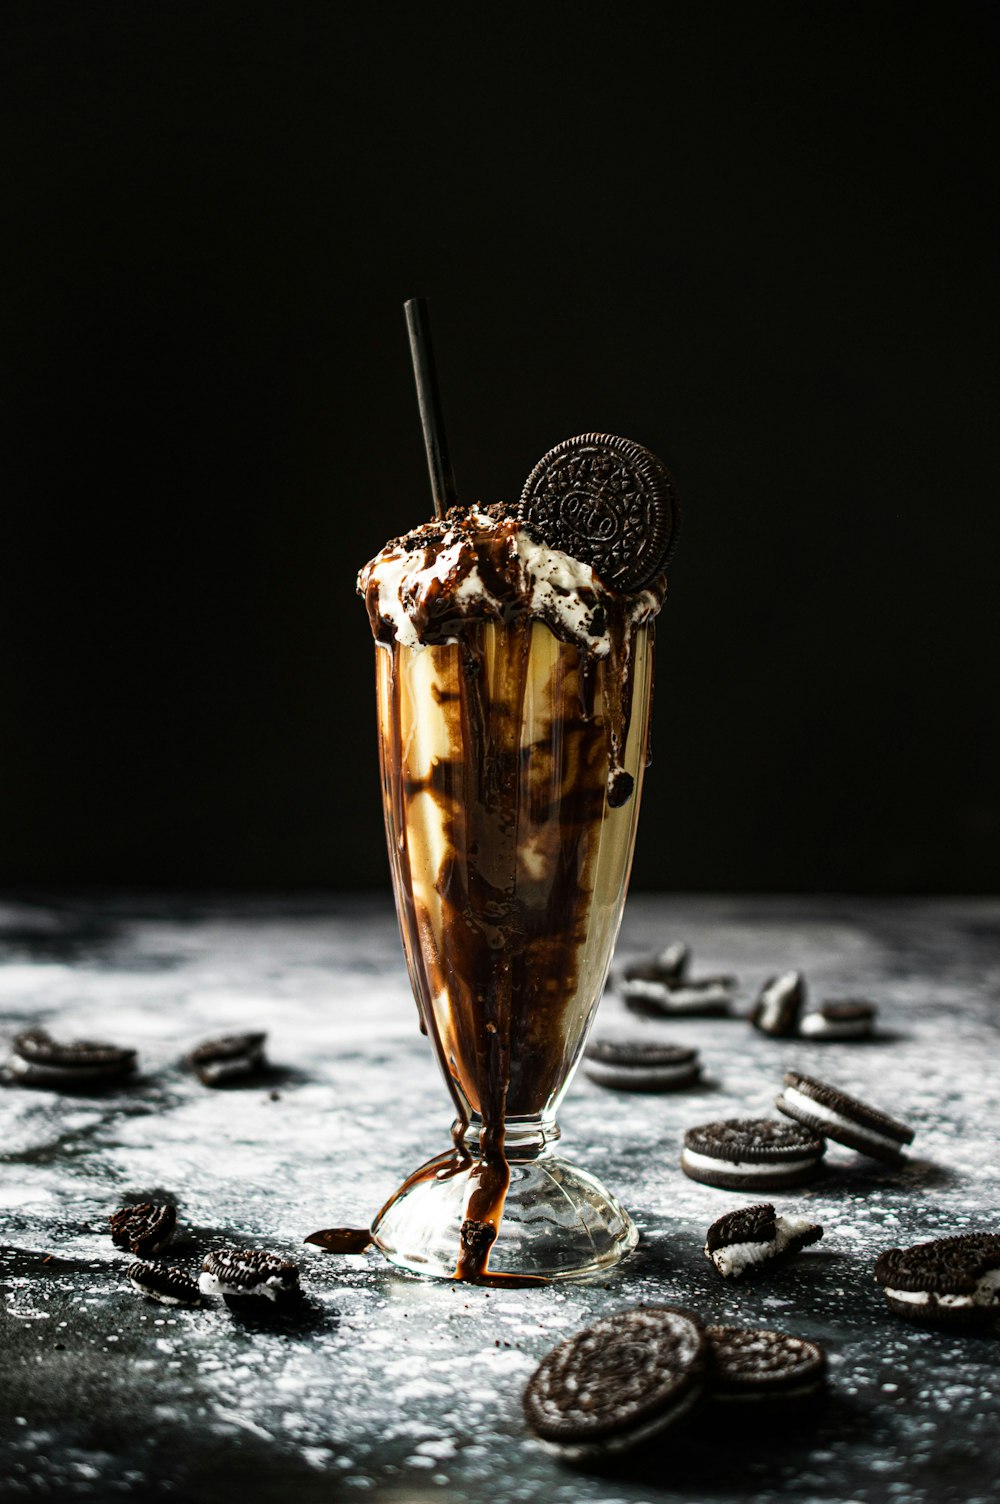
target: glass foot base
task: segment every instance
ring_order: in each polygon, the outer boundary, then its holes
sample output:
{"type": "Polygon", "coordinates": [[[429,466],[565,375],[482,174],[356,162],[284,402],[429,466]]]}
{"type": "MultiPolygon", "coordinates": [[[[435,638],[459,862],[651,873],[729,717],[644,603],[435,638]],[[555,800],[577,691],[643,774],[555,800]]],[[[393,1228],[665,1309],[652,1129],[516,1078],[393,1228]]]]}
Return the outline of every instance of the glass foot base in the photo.
{"type": "MultiPolygon", "coordinates": [[[[551,1153],[528,1160],[510,1162],[510,1180],[499,1235],[490,1250],[488,1274],[539,1277],[550,1280],[579,1278],[608,1270],[635,1248],[639,1233],[625,1210],[596,1177],[551,1153]]],[[[409,1178],[378,1216],[372,1228],[373,1240],[391,1262],[414,1273],[441,1278],[454,1278],[474,1163],[452,1152],[437,1157],[409,1178]]]]}

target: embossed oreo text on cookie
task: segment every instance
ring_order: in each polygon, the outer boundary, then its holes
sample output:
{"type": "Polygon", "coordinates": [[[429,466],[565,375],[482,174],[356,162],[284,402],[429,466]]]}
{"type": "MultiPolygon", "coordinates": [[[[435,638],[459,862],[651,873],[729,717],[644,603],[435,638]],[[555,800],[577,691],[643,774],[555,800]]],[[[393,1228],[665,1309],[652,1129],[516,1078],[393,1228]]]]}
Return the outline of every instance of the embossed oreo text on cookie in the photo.
{"type": "Polygon", "coordinates": [[[590,433],[561,442],[539,461],[526,482],[518,508],[522,524],[548,544],[590,565],[605,583],[626,591],[640,590],[662,572],[676,542],[679,525],[679,506],[674,482],[663,464],[640,444],[612,435],[590,433]]]}

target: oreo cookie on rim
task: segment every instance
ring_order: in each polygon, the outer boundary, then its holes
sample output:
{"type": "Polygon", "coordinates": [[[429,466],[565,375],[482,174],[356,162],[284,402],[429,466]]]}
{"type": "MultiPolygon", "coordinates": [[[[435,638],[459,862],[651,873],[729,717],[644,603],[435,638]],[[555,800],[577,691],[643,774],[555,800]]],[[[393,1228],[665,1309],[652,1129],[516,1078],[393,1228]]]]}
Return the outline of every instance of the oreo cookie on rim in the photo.
{"type": "Polygon", "coordinates": [[[719,1325],[706,1328],[713,1359],[712,1399],[726,1404],[771,1402],[796,1404],[813,1399],[825,1390],[827,1370],[826,1354],[819,1345],[799,1337],[767,1329],[738,1327],[719,1325]]]}
{"type": "Polygon", "coordinates": [[[764,1271],[820,1239],[823,1233],[823,1227],[801,1218],[777,1216],[773,1205],[764,1203],[735,1210],[724,1215],[708,1228],[704,1254],[724,1278],[739,1278],[746,1274],[756,1274],[764,1271]]]}
{"type": "Polygon", "coordinates": [[[651,1306],[626,1310],[603,1319],[563,1341],[541,1361],[524,1391],[523,1408],[528,1426],[543,1443],[567,1461],[585,1462],[624,1452],[676,1425],[694,1411],[705,1393],[708,1369],[708,1344],[699,1319],[680,1308],[651,1306]]]}
{"type": "Polygon", "coordinates": [[[239,1250],[224,1248],[210,1253],[205,1257],[198,1283],[202,1294],[241,1299],[262,1299],[274,1302],[293,1299],[301,1294],[298,1268],[295,1263],[263,1250],[239,1250]]]}
{"type": "Polygon", "coordinates": [[[586,1075],[597,1084],[614,1089],[644,1092],[661,1092],[679,1089],[698,1081],[701,1069],[697,1050],[655,1041],[598,1039],[588,1043],[585,1051],[583,1068],[586,1075]]]}
{"type": "Polygon", "coordinates": [[[951,1326],[988,1326],[1000,1316],[1000,1233],[972,1233],[884,1251],[876,1261],[873,1277],[882,1287],[890,1310],[904,1319],[920,1324],[939,1324],[951,1326]]]}
{"type": "Polygon", "coordinates": [[[162,1304],[170,1306],[198,1307],[203,1303],[197,1284],[180,1270],[172,1266],[153,1265],[142,1261],[137,1261],[130,1264],[126,1272],[129,1283],[136,1292],[162,1304]]]}
{"type": "Polygon", "coordinates": [[[169,1245],[176,1231],[177,1219],[176,1207],[169,1203],[144,1202],[122,1208],[108,1217],[113,1242],[117,1247],[131,1251],[142,1259],[158,1254],[169,1245]]]}
{"type": "Polygon", "coordinates": [[[795,1034],[805,998],[805,986],[802,974],[794,969],[783,974],[769,979],[761,989],[750,1016],[750,1021],[756,1029],[773,1037],[789,1037],[795,1034]]]}
{"type": "Polygon", "coordinates": [[[136,1066],[137,1053],[135,1049],[119,1047],[105,1042],[82,1040],[62,1043],[54,1040],[44,1028],[38,1027],[20,1033],[13,1041],[13,1052],[7,1063],[7,1070],[11,1078],[24,1085],[74,1089],[93,1090],[118,1081],[132,1072],[136,1066]]]}
{"type": "Polygon", "coordinates": [[[267,1037],[266,1032],[252,1032],[216,1037],[205,1041],[194,1048],[186,1058],[186,1065],[196,1073],[203,1084],[214,1087],[227,1085],[258,1074],[265,1069],[264,1047],[267,1037]]]}
{"type": "Polygon", "coordinates": [[[767,1119],[733,1119],[708,1123],[687,1130],[684,1136],[680,1162],[682,1170],[692,1179],[717,1188],[749,1191],[789,1188],[808,1183],[818,1174],[825,1146],[822,1138],[800,1125],[767,1119]]]}
{"type": "Polygon", "coordinates": [[[637,591],[650,584],[664,570],[676,544],[681,514],[674,481],[660,460],[641,445],[617,436],[590,432],[564,441],[545,454],[530,474],[519,501],[518,514],[521,525],[548,545],[590,565],[606,584],[622,591],[637,591]]]}
{"type": "Polygon", "coordinates": [[[876,1005],[865,1000],[846,999],[824,1001],[817,1009],[809,1012],[802,1019],[798,1029],[802,1037],[821,1042],[828,1041],[832,1042],[868,1039],[873,1035],[877,1010],[876,1005]]]}
{"type": "Polygon", "coordinates": [[[837,1088],[795,1071],[788,1071],[784,1077],[784,1090],[776,1099],[776,1105],[782,1113],[810,1129],[860,1153],[894,1166],[904,1162],[903,1149],[912,1142],[915,1133],[912,1128],[837,1088]]]}

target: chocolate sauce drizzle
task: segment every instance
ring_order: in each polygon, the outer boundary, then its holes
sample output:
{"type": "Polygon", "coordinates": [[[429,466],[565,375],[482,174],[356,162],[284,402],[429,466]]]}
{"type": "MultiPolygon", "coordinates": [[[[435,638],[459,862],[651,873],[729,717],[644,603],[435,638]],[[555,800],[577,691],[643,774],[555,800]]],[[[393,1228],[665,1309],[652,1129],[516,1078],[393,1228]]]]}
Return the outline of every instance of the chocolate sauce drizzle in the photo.
{"type": "MultiPolygon", "coordinates": [[[[629,596],[602,590],[600,601],[610,651],[602,658],[555,619],[530,608],[511,547],[512,530],[472,528],[450,574],[412,613],[422,646],[400,646],[391,622],[380,617],[378,584],[371,565],[361,578],[377,643],[381,771],[387,840],[403,945],[424,1033],[428,1035],[455,1105],[454,1149],[413,1174],[396,1196],[421,1180],[467,1172],[470,1181],[453,1277],[481,1282],[538,1283],[488,1271],[489,1252],[499,1233],[511,1174],[504,1145],[507,1121],[539,1118],[568,1072],[580,1039],[565,1023],[566,1005],[576,992],[589,923],[594,871],[607,818],[633,796],[634,777],[624,769],[634,691],[635,620],[629,596]],[[447,755],[433,757],[428,770],[410,766],[408,730],[422,712],[409,698],[412,654],[433,653],[434,711],[447,728],[447,755]],[[563,641],[545,685],[547,735],[524,743],[528,684],[537,700],[539,675],[532,673],[533,634],[549,630],[563,641]],[[410,848],[420,837],[419,802],[429,797],[440,817],[445,849],[433,879],[432,913],[425,895],[426,853],[410,848]],[[474,614],[456,589],[475,567],[485,590],[474,614]],[[465,1138],[475,1118],[478,1138],[472,1155],[465,1138]]],[[[428,566],[448,542],[446,528],[423,544],[428,566]]]]}

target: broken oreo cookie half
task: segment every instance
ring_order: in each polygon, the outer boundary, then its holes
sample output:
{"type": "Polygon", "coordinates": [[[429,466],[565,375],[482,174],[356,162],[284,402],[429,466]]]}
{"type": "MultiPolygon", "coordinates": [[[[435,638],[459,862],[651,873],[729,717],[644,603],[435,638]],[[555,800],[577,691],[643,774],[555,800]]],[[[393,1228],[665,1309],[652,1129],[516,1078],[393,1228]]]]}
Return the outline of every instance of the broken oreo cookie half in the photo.
{"type": "Polygon", "coordinates": [[[197,1284],[180,1270],[175,1267],[149,1264],[140,1260],[129,1264],[126,1274],[130,1284],[136,1292],[162,1304],[170,1306],[198,1307],[203,1303],[197,1284]]]}
{"type": "Polygon", "coordinates": [[[198,1283],[201,1292],[206,1295],[242,1299],[263,1299],[273,1302],[290,1301],[301,1294],[298,1268],[295,1263],[263,1250],[240,1250],[224,1248],[210,1253],[205,1257],[198,1283]]]}
{"type": "Polygon", "coordinates": [[[672,986],[678,985],[686,976],[690,959],[690,949],[684,942],[674,942],[655,953],[635,958],[621,967],[620,976],[623,981],[641,980],[662,982],[672,986]]]}
{"type": "Polygon", "coordinates": [[[790,1188],[807,1183],[817,1175],[825,1148],[823,1139],[803,1126],[769,1119],[732,1119],[709,1123],[687,1130],[684,1136],[680,1162],[682,1170],[692,1179],[720,1189],[753,1190],[790,1188]]]}
{"type": "Polygon", "coordinates": [[[784,1077],[784,1090],[776,1099],[775,1105],[785,1115],[846,1147],[890,1165],[897,1166],[904,1162],[903,1149],[913,1141],[915,1133],[912,1128],[837,1088],[795,1071],[788,1071],[784,1077]]]}
{"type": "Polygon", "coordinates": [[[585,1050],[583,1068],[586,1075],[599,1085],[613,1089],[643,1092],[659,1092],[675,1090],[691,1085],[699,1079],[701,1070],[697,1049],[651,1041],[598,1039],[589,1043],[585,1050]]]}
{"type": "Polygon", "coordinates": [[[144,1202],[122,1208],[108,1217],[114,1246],[133,1252],[142,1260],[158,1254],[169,1245],[176,1231],[177,1219],[176,1207],[169,1203],[144,1202]]]}
{"type": "Polygon", "coordinates": [[[883,1289],[890,1311],[914,1323],[969,1327],[988,1326],[1000,1317],[1000,1233],[971,1233],[918,1244],[904,1249],[893,1248],[883,1252],[875,1263],[874,1276],[883,1289]]]}
{"type": "Polygon", "coordinates": [[[764,1203],[737,1209],[722,1216],[709,1227],[706,1238],[705,1255],[723,1277],[736,1279],[748,1274],[754,1275],[764,1272],[822,1237],[823,1227],[801,1218],[777,1216],[773,1204],[764,1203]]]}
{"type": "Polygon", "coordinates": [[[538,1439],[568,1462],[587,1462],[623,1452],[669,1429],[695,1409],[705,1393],[708,1371],[708,1343],[699,1318],[678,1307],[652,1306],[626,1310],[603,1319],[563,1341],[543,1359],[524,1389],[523,1406],[526,1422],[538,1439]]]}
{"type": "Polygon", "coordinates": [[[213,1038],[202,1042],[187,1055],[185,1064],[196,1073],[203,1084],[214,1087],[227,1085],[261,1073],[265,1068],[264,1048],[267,1037],[266,1032],[251,1032],[213,1038]]]}
{"type": "Polygon", "coordinates": [[[761,989],[750,1016],[750,1021],[756,1029],[773,1037],[790,1037],[797,1032],[799,1018],[805,998],[804,978],[799,971],[791,970],[781,975],[770,978],[761,989]]]}
{"type": "Polygon", "coordinates": [[[92,1090],[118,1081],[133,1071],[136,1065],[137,1053],[134,1049],[122,1048],[108,1043],[84,1040],[61,1043],[54,1040],[44,1028],[36,1027],[20,1033],[13,1041],[13,1052],[7,1063],[7,1072],[21,1085],[92,1090]]]}
{"type": "Polygon", "coordinates": [[[713,1361],[712,1399],[723,1403],[760,1402],[798,1403],[813,1399],[826,1389],[827,1357],[820,1346],[803,1338],[767,1329],[719,1325],[706,1328],[713,1361]]]}
{"type": "Polygon", "coordinates": [[[550,547],[558,549],[591,566],[604,583],[623,591],[637,591],[661,575],[676,545],[680,520],[679,503],[673,479],[660,460],[640,444],[614,435],[589,433],[561,442],[542,457],[527,480],[517,509],[520,524],[550,547]]]}

